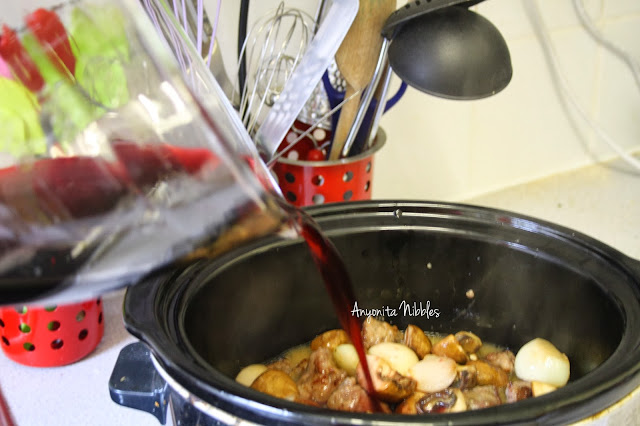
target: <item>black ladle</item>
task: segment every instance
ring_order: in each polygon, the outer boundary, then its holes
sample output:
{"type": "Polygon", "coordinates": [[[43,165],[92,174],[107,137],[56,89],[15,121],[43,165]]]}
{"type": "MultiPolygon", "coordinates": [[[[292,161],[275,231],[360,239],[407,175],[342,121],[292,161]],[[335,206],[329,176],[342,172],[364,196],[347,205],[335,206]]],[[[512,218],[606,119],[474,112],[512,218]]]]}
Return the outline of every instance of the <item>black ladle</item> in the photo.
{"type": "Polygon", "coordinates": [[[436,96],[453,99],[477,99],[493,95],[506,87],[512,76],[512,69],[510,55],[506,42],[496,27],[484,17],[467,8],[483,0],[417,0],[392,13],[386,22],[382,34],[390,43],[388,50],[389,62],[394,72],[403,80],[416,89],[436,96]]]}

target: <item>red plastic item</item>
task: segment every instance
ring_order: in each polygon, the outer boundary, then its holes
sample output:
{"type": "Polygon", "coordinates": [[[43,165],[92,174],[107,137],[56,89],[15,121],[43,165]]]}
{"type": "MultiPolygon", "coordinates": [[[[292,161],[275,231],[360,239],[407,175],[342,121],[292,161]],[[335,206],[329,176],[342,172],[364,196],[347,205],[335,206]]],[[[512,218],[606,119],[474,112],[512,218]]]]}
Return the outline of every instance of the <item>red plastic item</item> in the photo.
{"type": "Polygon", "coordinates": [[[47,53],[51,61],[62,71],[68,70],[71,74],[75,74],[75,68],[76,60],[73,54],[68,36],[64,26],[55,12],[43,8],[39,8],[28,15],[25,20],[28,28],[33,33],[47,53]]]}
{"type": "Polygon", "coordinates": [[[303,139],[284,155],[274,163],[273,168],[284,196],[290,203],[298,207],[336,202],[364,200],[370,200],[371,196],[374,160],[374,155],[385,143],[385,133],[380,129],[375,145],[359,155],[334,161],[306,161],[307,157],[316,155],[314,144],[303,139]]]}
{"type": "Polygon", "coordinates": [[[69,305],[45,307],[7,307],[0,309],[0,345],[7,357],[16,362],[24,365],[38,367],[49,367],[66,365],[82,359],[94,350],[103,337],[104,327],[103,311],[101,299],[69,305]]]}
{"type": "Polygon", "coordinates": [[[21,43],[16,32],[7,26],[3,25],[0,37],[0,55],[15,75],[27,88],[33,92],[39,91],[44,85],[44,81],[37,67],[21,43]]]}

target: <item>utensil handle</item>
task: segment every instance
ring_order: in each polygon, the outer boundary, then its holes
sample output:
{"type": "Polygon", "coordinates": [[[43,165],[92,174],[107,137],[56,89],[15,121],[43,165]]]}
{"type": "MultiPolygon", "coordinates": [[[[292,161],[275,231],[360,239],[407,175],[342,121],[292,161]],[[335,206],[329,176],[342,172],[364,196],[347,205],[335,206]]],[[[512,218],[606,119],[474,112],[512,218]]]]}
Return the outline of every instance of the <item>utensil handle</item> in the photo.
{"type": "Polygon", "coordinates": [[[10,410],[0,388],[0,425],[7,426],[14,426],[15,424],[12,418],[10,410]]]}
{"type": "Polygon", "coordinates": [[[341,151],[341,157],[347,157],[349,153],[364,119],[374,94],[377,88],[383,73],[383,67],[386,61],[389,42],[387,39],[383,39],[378,59],[373,73],[373,77],[366,89],[362,97],[356,116],[347,136],[344,146],[341,151]]]}
{"type": "Polygon", "coordinates": [[[382,103],[386,97],[389,88],[392,72],[391,66],[387,65],[382,80],[382,84],[379,96],[379,101],[375,108],[374,113],[369,132],[368,139],[365,145],[367,149],[373,146],[376,137],[379,124],[382,115],[386,109],[382,107],[382,103]]]}
{"type": "Polygon", "coordinates": [[[149,349],[141,342],[135,342],[124,347],[120,352],[109,380],[109,388],[111,399],[119,405],[147,412],[155,416],[161,424],[165,425],[167,417],[168,397],[169,389],[168,385],[156,370],[151,360],[149,349]]]}
{"type": "MultiPolygon", "coordinates": [[[[323,86],[327,95],[331,109],[334,108],[342,102],[344,98],[344,92],[338,91],[331,83],[328,73],[326,71],[322,78],[323,86]]],[[[385,113],[394,106],[403,96],[408,86],[406,82],[402,81],[396,93],[387,100],[385,104],[384,111],[385,113]]],[[[334,114],[332,117],[340,114],[334,114]]],[[[376,100],[372,101],[377,104],[376,100]]]]}
{"type": "Polygon", "coordinates": [[[428,1],[420,0],[416,0],[393,12],[387,20],[381,33],[384,38],[391,40],[399,27],[407,21],[439,9],[460,4],[467,8],[484,1],[482,0],[434,0],[428,1]]]}
{"type": "Polygon", "coordinates": [[[347,89],[345,93],[345,99],[352,98],[343,105],[338,122],[338,124],[333,135],[333,140],[328,160],[330,161],[338,160],[346,144],[347,139],[355,121],[357,115],[360,108],[360,101],[361,97],[351,86],[347,86],[347,89]]]}

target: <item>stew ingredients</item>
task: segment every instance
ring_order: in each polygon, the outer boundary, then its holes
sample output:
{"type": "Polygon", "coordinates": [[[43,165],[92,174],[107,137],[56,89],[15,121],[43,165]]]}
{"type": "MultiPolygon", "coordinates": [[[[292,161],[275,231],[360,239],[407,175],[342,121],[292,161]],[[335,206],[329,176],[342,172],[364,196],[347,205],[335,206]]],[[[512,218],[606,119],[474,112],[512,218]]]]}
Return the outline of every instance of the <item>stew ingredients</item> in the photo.
{"type": "Polygon", "coordinates": [[[270,363],[249,365],[239,372],[236,379],[239,383],[270,395],[305,404],[336,410],[355,412],[371,412],[381,408],[384,412],[400,414],[434,414],[479,409],[517,401],[547,393],[568,383],[570,366],[568,358],[551,343],[538,337],[524,345],[515,356],[510,350],[483,343],[479,337],[467,330],[444,336],[426,333],[416,325],[409,325],[404,332],[387,322],[370,317],[364,321],[362,332],[367,359],[376,395],[368,395],[363,386],[365,375],[354,347],[343,330],[330,330],[317,336],[310,344],[292,348],[270,363]]]}

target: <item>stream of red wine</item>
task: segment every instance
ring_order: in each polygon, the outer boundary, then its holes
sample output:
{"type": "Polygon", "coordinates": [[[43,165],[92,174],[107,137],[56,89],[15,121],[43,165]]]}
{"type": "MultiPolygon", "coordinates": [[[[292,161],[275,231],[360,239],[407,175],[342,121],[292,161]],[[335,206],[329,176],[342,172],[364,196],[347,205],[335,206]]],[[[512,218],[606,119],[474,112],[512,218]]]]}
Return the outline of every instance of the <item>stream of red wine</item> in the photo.
{"type": "Polygon", "coordinates": [[[352,283],[344,262],[335,246],[322,232],[314,219],[302,210],[288,204],[282,199],[281,205],[294,221],[299,234],[306,242],[315,263],[322,276],[326,289],[342,327],[347,333],[357,352],[367,383],[363,384],[367,392],[372,398],[375,411],[382,412],[381,407],[375,395],[371,373],[368,366],[362,335],[362,320],[358,317],[351,315],[351,310],[356,300],[352,283]]]}

